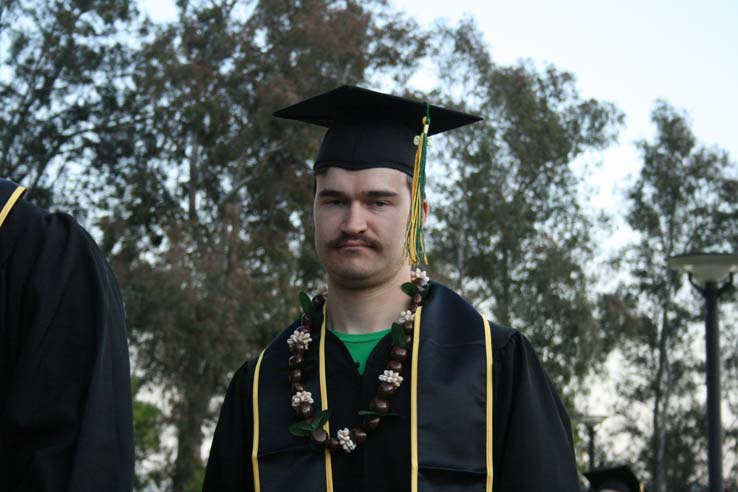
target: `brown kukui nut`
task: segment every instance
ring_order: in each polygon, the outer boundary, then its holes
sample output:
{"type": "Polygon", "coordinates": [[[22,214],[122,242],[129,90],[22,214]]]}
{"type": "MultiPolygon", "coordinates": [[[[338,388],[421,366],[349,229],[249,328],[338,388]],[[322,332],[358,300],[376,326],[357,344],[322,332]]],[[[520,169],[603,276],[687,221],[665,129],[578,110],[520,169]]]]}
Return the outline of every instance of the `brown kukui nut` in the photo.
{"type": "Polygon", "coordinates": [[[313,406],[308,403],[304,403],[297,407],[297,412],[296,412],[300,418],[305,419],[309,418],[313,416],[313,406]]]}
{"type": "Polygon", "coordinates": [[[313,443],[319,446],[325,446],[327,442],[329,437],[325,430],[321,428],[314,430],[310,435],[310,438],[313,443]]]}
{"type": "Polygon", "coordinates": [[[318,294],[312,298],[312,302],[313,306],[317,309],[322,309],[324,302],[325,304],[325,298],[320,294],[318,294]]]}
{"type": "Polygon", "coordinates": [[[398,373],[401,373],[403,367],[402,363],[395,360],[389,360],[387,364],[387,369],[398,373]]]}
{"type": "Polygon", "coordinates": [[[305,328],[309,330],[312,326],[312,319],[310,315],[306,313],[301,315],[301,325],[305,328]]]}
{"type": "Polygon", "coordinates": [[[382,382],[377,389],[377,393],[380,397],[385,398],[391,398],[395,394],[396,390],[394,385],[386,382],[382,382]]]}
{"type": "Polygon", "coordinates": [[[289,381],[293,383],[295,382],[299,382],[301,379],[301,370],[299,369],[295,369],[289,372],[289,381]]]}
{"type": "Polygon", "coordinates": [[[415,294],[413,297],[412,302],[417,305],[422,305],[422,296],[419,294],[415,294]]]}
{"type": "Polygon", "coordinates": [[[371,402],[370,406],[371,410],[372,410],[381,416],[387,414],[389,411],[389,402],[382,398],[374,397],[371,402]]]}
{"type": "Polygon", "coordinates": [[[406,345],[408,346],[412,346],[413,340],[413,339],[412,335],[406,335],[405,340],[406,345]]]}
{"type": "Polygon", "coordinates": [[[367,436],[366,432],[362,429],[358,428],[353,428],[351,431],[351,438],[357,445],[361,445],[362,444],[366,441],[367,437],[367,436]]]}
{"type": "Polygon", "coordinates": [[[342,447],[340,441],[336,438],[331,438],[327,441],[326,446],[329,450],[334,451],[340,450],[342,447]]]}
{"type": "Polygon", "coordinates": [[[380,423],[380,416],[369,416],[365,419],[362,427],[368,432],[376,430],[380,423]]]}
{"type": "Polygon", "coordinates": [[[395,361],[402,362],[406,360],[408,353],[407,349],[397,346],[393,346],[390,353],[390,358],[395,361]]]}
{"type": "Polygon", "coordinates": [[[289,347],[289,349],[292,354],[298,355],[303,355],[305,352],[304,346],[300,345],[293,345],[289,347]]]}
{"type": "Polygon", "coordinates": [[[292,382],[291,389],[292,389],[292,393],[295,393],[306,390],[306,387],[300,382],[292,382]]]}
{"type": "Polygon", "coordinates": [[[414,326],[412,322],[409,322],[403,325],[403,329],[406,335],[412,335],[414,332],[414,326]]]}
{"type": "Polygon", "coordinates": [[[288,364],[291,367],[298,365],[303,362],[304,358],[302,354],[296,354],[289,357],[288,364]]]}

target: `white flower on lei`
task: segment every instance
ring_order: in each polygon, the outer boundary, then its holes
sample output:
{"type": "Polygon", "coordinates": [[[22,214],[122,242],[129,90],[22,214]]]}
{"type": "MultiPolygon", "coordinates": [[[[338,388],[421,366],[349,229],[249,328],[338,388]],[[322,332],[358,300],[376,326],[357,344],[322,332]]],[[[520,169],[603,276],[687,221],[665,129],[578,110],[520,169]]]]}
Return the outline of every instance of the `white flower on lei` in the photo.
{"type": "Polygon", "coordinates": [[[415,313],[409,310],[405,310],[401,311],[400,316],[398,320],[398,324],[403,325],[407,323],[408,322],[414,321],[415,317],[415,313]]]}
{"type": "Polygon", "coordinates": [[[388,383],[392,385],[396,388],[400,388],[399,387],[403,380],[403,377],[397,372],[390,370],[385,370],[382,374],[378,376],[380,381],[388,383]]]}
{"type": "Polygon", "coordinates": [[[421,270],[418,268],[414,270],[411,269],[410,275],[411,277],[411,281],[417,284],[422,287],[425,287],[428,283],[430,279],[426,271],[421,270]]]}
{"type": "Polygon", "coordinates": [[[314,402],[311,392],[307,391],[299,391],[294,395],[292,397],[292,408],[296,408],[304,403],[313,404],[314,402]]]}
{"type": "Polygon", "coordinates": [[[352,440],[350,436],[350,432],[348,428],[345,428],[337,431],[337,437],[344,451],[348,453],[352,452],[356,448],[356,444],[352,440]]]}
{"type": "Polygon", "coordinates": [[[287,343],[290,348],[291,349],[295,347],[300,348],[304,350],[308,349],[309,344],[312,340],[310,333],[303,331],[298,328],[291,334],[287,341],[287,343]]]}

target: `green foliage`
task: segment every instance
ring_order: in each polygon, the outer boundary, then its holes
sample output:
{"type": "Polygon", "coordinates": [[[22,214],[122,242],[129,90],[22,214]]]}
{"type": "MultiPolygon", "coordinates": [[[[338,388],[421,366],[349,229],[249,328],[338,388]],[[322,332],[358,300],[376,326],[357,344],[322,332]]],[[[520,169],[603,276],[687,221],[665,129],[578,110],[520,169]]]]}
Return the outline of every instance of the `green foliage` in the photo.
{"type": "Polygon", "coordinates": [[[415,283],[411,282],[406,282],[401,285],[401,288],[404,293],[411,297],[415,295],[420,293],[420,289],[419,288],[415,283]]]}
{"type": "Polygon", "coordinates": [[[331,409],[326,409],[314,417],[310,422],[304,421],[297,422],[289,427],[289,432],[298,437],[307,437],[313,432],[322,427],[329,420],[331,413],[331,409]]]}
{"type": "Polygon", "coordinates": [[[203,486],[205,475],[205,467],[200,467],[195,473],[190,482],[186,485],[185,492],[202,492],[203,486]]]}
{"type": "Polygon", "coordinates": [[[314,308],[311,300],[309,296],[304,292],[300,290],[299,297],[300,305],[303,313],[310,315],[314,314],[315,309],[314,308]]]}
{"type": "Polygon", "coordinates": [[[133,413],[136,471],[134,478],[134,489],[138,491],[146,490],[161,480],[161,476],[155,472],[146,472],[144,468],[148,466],[147,460],[152,456],[161,452],[161,437],[163,429],[163,416],[161,410],[155,405],[138,399],[137,395],[140,389],[140,380],[134,376],[131,381],[133,404],[133,413]]]}
{"type": "Polygon", "coordinates": [[[140,386],[139,378],[133,377],[131,382],[132,384],[132,395],[134,399],[133,412],[137,460],[142,460],[147,456],[160,450],[161,442],[160,440],[162,419],[162,414],[159,408],[152,404],[136,399],[137,394],[140,386]]]}
{"type": "Polygon", "coordinates": [[[573,172],[570,164],[591,150],[604,148],[614,140],[623,116],[610,104],[579,97],[573,75],[549,67],[540,72],[530,65],[498,66],[490,58],[488,49],[474,23],[467,19],[454,29],[438,25],[438,72],[441,82],[436,98],[485,117],[484,121],[446,136],[443,155],[433,155],[428,167],[431,174],[435,162],[444,163],[443,177],[435,188],[444,199],[433,209],[438,221],[430,236],[432,262],[441,265],[443,274],[474,303],[491,308],[495,321],[519,328],[531,339],[556,385],[570,397],[582,389],[580,382],[603,358],[606,341],[595,320],[595,300],[591,294],[592,280],[585,269],[592,256],[592,221],[579,204],[578,191],[582,178],[573,172]]]}
{"type": "Polygon", "coordinates": [[[300,437],[306,437],[310,435],[314,430],[311,423],[305,421],[301,421],[293,424],[289,427],[289,432],[293,435],[300,437]]]}

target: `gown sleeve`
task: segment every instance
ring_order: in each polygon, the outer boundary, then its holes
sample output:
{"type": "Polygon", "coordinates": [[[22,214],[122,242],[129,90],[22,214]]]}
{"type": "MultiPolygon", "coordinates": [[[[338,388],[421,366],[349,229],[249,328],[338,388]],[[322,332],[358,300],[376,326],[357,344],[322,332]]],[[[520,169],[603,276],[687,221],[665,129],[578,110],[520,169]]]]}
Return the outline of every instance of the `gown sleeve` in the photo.
{"type": "Polygon", "coordinates": [[[569,418],[558,395],[528,340],[518,332],[514,332],[496,352],[494,364],[495,399],[494,416],[494,491],[499,492],[527,491],[532,492],[569,492],[579,490],[578,478],[569,418]]]}
{"type": "Polygon", "coordinates": [[[91,237],[69,215],[48,213],[21,200],[15,205],[0,231],[0,395],[0,491],[131,491],[134,461],[130,371],[122,301],[114,276],[91,237]]]}
{"type": "Polygon", "coordinates": [[[248,363],[237,370],[231,381],[224,400],[214,435],[206,470],[203,488],[203,492],[250,492],[254,490],[251,462],[251,449],[253,437],[252,423],[252,383],[248,363]]]}

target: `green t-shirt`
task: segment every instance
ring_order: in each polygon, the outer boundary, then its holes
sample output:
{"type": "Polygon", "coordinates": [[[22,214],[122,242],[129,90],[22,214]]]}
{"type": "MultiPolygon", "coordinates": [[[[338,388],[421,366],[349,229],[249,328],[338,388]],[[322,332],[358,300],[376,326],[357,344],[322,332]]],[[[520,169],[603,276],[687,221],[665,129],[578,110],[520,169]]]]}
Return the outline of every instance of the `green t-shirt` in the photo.
{"type": "Polygon", "coordinates": [[[357,364],[358,373],[363,375],[367,359],[378,342],[386,335],[391,332],[391,328],[377,332],[362,334],[349,334],[332,330],[329,331],[337,336],[344,344],[347,348],[352,358],[357,364]]]}

